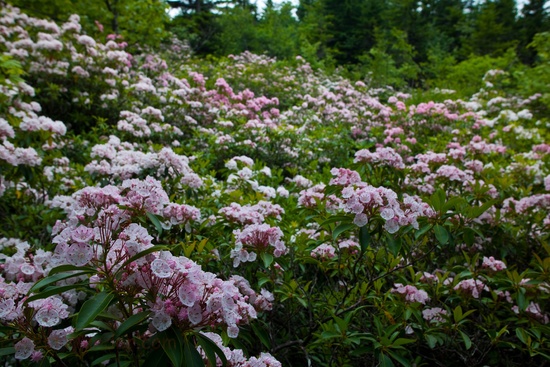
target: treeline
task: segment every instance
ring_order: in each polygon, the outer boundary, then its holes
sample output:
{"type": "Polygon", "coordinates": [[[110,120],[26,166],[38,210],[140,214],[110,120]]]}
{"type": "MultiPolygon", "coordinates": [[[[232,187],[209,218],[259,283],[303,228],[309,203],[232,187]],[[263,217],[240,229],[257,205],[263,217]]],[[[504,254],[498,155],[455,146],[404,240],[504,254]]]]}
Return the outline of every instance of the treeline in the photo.
{"type": "Polygon", "coordinates": [[[45,1],[25,0],[9,0],[15,5],[34,15],[61,21],[74,12],[80,14],[87,32],[96,36],[102,32],[121,34],[131,47],[144,46],[156,46],[173,36],[188,42],[194,54],[221,56],[249,51],[260,54],[265,53],[283,60],[290,60],[300,54],[314,66],[332,69],[338,67],[353,78],[368,79],[374,86],[391,85],[398,87],[435,87],[466,88],[468,92],[475,90],[472,81],[477,81],[489,69],[494,68],[522,70],[524,66],[531,67],[541,62],[540,55],[550,38],[534,36],[550,30],[549,3],[543,0],[527,0],[520,8],[515,0],[388,0],[302,0],[296,9],[289,3],[275,6],[272,1],[267,1],[267,7],[261,11],[250,0],[51,0],[45,1]],[[167,8],[173,8],[169,17],[167,8]]]}

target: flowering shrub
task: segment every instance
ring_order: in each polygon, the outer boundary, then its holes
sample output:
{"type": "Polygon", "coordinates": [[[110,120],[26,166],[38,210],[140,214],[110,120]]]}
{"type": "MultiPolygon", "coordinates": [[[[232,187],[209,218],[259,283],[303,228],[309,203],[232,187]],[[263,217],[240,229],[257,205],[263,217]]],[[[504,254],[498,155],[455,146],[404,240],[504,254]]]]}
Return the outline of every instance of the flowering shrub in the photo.
{"type": "Polygon", "coordinates": [[[414,102],[410,94],[368,88],[366,84],[316,72],[301,58],[291,65],[249,53],[225,58],[217,64],[178,58],[177,49],[160,54],[131,55],[117,39],[97,40],[83,33],[77,15],[62,25],[30,17],[9,6],[0,11],[0,218],[4,224],[0,230],[0,358],[5,364],[229,366],[454,365],[541,365],[549,359],[550,231],[550,140],[547,118],[539,118],[529,109],[541,96],[511,97],[495,87],[503,72],[487,73],[484,88],[469,99],[414,102]]]}

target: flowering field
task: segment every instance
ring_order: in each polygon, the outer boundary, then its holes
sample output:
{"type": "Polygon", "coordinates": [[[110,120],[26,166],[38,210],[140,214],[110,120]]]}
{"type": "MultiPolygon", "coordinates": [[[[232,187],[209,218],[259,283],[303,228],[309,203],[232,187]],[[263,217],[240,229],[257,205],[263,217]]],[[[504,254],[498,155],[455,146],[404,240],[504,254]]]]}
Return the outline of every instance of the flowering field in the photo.
{"type": "Polygon", "coordinates": [[[499,86],[506,75],[498,69],[485,74],[485,88],[467,100],[453,99],[452,91],[438,90],[428,98],[381,89],[316,72],[300,57],[291,64],[248,53],[215,61],[193,60],[184,45],[175,43],[161,54],[125,52],[125,43],[110,35],[101,40],[82,34],[77,15],[64,24],[31,18],[8,6],[0,11],[0,359],[5,365],[76,366],[428,366],[541,365],[550,359],[549,301],[550,297],[550,134],[539,94],[524,98],[506,95],[499,86]]]}

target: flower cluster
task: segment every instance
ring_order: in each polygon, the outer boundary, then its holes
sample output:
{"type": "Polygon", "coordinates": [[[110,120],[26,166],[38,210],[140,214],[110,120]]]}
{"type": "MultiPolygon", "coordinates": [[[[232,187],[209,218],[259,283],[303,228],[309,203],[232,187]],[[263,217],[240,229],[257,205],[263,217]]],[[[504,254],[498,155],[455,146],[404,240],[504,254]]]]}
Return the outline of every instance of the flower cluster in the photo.
{"type": "Polygon", "coordinates": [[[422,216],[429,216],[433,214],[433,211],[417,197],[405,195],[402,203],[398,201],[397,194],[392,190],[382,187],[376,188],[365,183],[361,182],[353,186],[348,186],[343,189],[341,194],[344,201],[341,205],[345,212],[351,213],[355,215],[354,222],[359,227],[365,226],[371,218],[378,214],[385,220],[384,228],[390,233],[394,233],[398,231],[401,226],[411,225],[418,230],[418,224],[417,219],[422,216]]]}
{"type": "Polygon", "coordinates": [[[236,240],[234,248],[231,252],[231,258],[233,258],[233,266],[238,267],[241,262],[250,262],[255,261],[258,254],[267,253],[273,253],[274,257],[279,257],[289,252],[282,239],[283,233],[279,227],[271,227],[266,224],[252,224],[247,226],[242,230],[236,230],[233,232],[236,240]]]}
{"type": "Polygon", "coordinates": [[[391,291],[393,293],[397,293],[403,295],[406,302],[418,302],[424,304],[431,299],[430,298],[425,290],[420,290],[414,286],[410,285],[405,286],[399,283],[396,283],[391,291]]]}

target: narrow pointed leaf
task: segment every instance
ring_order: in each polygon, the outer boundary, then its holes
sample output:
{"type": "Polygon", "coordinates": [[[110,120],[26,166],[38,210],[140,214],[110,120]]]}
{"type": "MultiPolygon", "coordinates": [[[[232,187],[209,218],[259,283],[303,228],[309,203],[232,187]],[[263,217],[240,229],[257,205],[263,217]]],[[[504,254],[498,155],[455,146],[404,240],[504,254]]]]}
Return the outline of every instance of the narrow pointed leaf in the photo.
{"type": "Polygon", "coordinates": [[[123,263],[117,271],[116,274],[117,274],[124,269],[128,265],[133,262],[151,253],[160,251],[168,249],[167,248],[167,247],[163,245],[156,245],[154,246],[142,251],[135,255],[130,258],[123,263]]]}
{"type": "Polygon", "coordinates": [[[98,271],[94,268],[92,267],[82,266],[78,266],[67,264],[64,265],[61,265],[54,268],[50,270],[51,271],[47,274],[50,276],[59,273],[71,271],[78,271],[84,273],[94,273],[98,271]]]}
{"type": "Polygon", "coordinates": [[[115,333],[115,338],[118,338],[131,330],[137,325],[138,325],[143,321],[150,315],[150,311],[145,311],[131,316],[121,324],[118,328],[115,333]]]}
{"type": "Polygon", "coordinates": [[[219,357],[222,363],[222,367],[225,367],[227,364],[227,360],[223,351],[219,348],[217,344],[210,339],[200,333],[196,333],[195,335],[197,339],[198,344],[203,348],[211,366],[216,366],[216,361],[215,354],[219,357]],[[213,356],[211,355],[212,351],[215,355],[213,356]],[[208,349],[211,352],[207,352],[208,349]]]}
{"type": "Polygon", "coordinates": [[[53,275],[47,276],[48,277],[42,279],[33,285],[29,291],[28,294],[33,293],[35,293],[40,289],[47,286],[55,283],[61,280],[62,280],[83,275],[89,274],[89,272],[80,272],[78,273],[58,273],[53,275]]]}
{"type": "Polygon", "coordinates": [[[155,227],[159,235],[162,234],[162,225],[160,222],[160,221],[155,214],[148,212],[146,214],[147,216],[151,221],[155,227]]]}
{"type": "Polygon", "coordinates": [[[362,252],[366,251],[370,244],[370,238],[371,240],[370,234],[366,226],[364,226],[360,228],[359,235],[359,239],[360,247],[362,252]]]}
{"type": "Polygon", "coordinates": [[[471,340],[468,335],[461,331],[460,332],[461,336],[463,340],[466,350],[468,350],[470,349],[472,344],[471,340]]]}
{"type": "Polygon", "coordinates": [[[85,302],[82,306],[78,314],[76,319],[75,330],[80,330],[88,326],[102,311],[106,309],[114,297],[114,294],[105,292],[102,292],[97,294],[93,297],[85,302]]]}
{"type": "Polygon", "coordinates": [[[172,363],[173,367],[179,367],[183,365],[184,361],[184,341],[182,336],[178,330],[174,330],[173,326],[161,333],[162,337],[160,339],[161,346],[172,363]]]}
{"type": "Polygon", "coordinates": [[[39,293],[31,296],[25,300],[24,304],[31,302],[35,300],[42,299],[71,290],[79,288],[85,286],[84,282],[65,286],[51,286],[46,288],[39,293]]]}
{"type": "Polygon", "coordinates": [[[186,338],[184,344],[184,366],[189,367],[205,367],[204,362],[200,354],[195,347],[192,338],[186,338]]]}
{"type": "Polygon", "coordinates": [[[357,226],[353,223],[342,223],[335,228],[333,232],[333,239],[336,240],[340,234],[352,228],[356,227],[357,226]]]}
{"type": "Polygon", "coordinates": [[[101,364],[104,362],[110,360],[108,359],[116,358],[117,355],[115,353],[111,353],[111,354],[104,355],[98,358],[91,363],[91,366],[93,366],[101,364]]]}
{"type": "Polygon", "coordinates": [[[4,356],[8,355],[15,354],[15,348],[13,347],[6,347],[8,348],[4,348],[0,349],[0,356],[4,356]]]}

